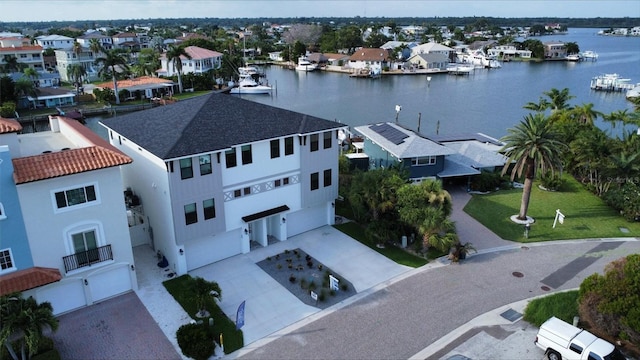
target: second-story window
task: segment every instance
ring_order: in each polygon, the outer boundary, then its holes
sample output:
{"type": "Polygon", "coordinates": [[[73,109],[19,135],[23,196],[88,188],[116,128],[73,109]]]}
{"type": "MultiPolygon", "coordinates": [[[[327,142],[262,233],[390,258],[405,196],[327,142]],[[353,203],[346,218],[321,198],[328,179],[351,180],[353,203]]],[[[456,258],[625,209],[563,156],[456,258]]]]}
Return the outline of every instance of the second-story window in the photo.
{"type": "Polygon", "coordinates": [[[280,143],[278,139],[274,140],[271,140],[270,143],[271,159],[280,157],[280,143]]]}
{"type": "Polygon", "coordinates": [[[329,131],[323,133],[323,148],[326,149],[331,148],[332,142],[332,133],[329,131]]]}
{"type": "Polygon", "coordinates": [[[311,152],[318,151],[319,147],[319,135],[317,134],[314,134],[310,135],[310,150],[311,152]]]}
{"type": "Polygon", "coordinates": [[[285,149],[285,156],[290,155],[292,155],[294,152],[294,138],[292,137],[288,137],[284,139],[285,149]]]}
{"type": "Polygon", "coordinates": [[[212,173],[211,156],[210,154],[206,154],[208,155],[203,155],[199,157],[200,171],[200,175],[205,175],[210,174],[212,173]]]}
{"type": "Polygon", "coordinates": [[[252,162],[252,150],[251,145],[244,145],[241,147],[242,157],[242,164],[244,165],[251,164],[252,162]]]}
{"type": "Polygon", "coordinates": [[[193,177],[192,159],[188,158],[184,159],[179,159],[181,175],[181,179],[188,179],[193,177]]]}
{"type": "Polygon", "coordinates": [[[89,202],[96,201],[97,199],[96,193],[94,184],[88,186],[56,192],[55,197],[57,208],[60,209],[77,205],[83,204],[89,202]]]}
{"type": "Polygon", "coordinates": [[[237,166],[236,152],[235,148],[232,148],[232,149],[225,151],[225,158],[226,166],[227,168],[231,168],[237,166]]]}
{"type": "Polygon", "coordinates": [[[15,267],[14,262],[12,258],[11,250],[7,248],[8,249],[4,249],[0,250],[0,272],[8,270],[13,270],[15,267]]]}

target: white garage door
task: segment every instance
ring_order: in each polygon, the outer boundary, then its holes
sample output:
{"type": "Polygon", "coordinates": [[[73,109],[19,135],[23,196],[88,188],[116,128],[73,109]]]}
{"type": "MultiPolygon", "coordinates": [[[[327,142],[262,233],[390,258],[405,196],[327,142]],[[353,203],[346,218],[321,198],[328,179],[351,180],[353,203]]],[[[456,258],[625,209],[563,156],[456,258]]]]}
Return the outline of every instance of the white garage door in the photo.
{"type": "Polygon", "coordinates": [[[49,301],[53,307],[53,313],[55,315],[70,311],[87,305],[84,290],[83,278],[66,278],[54,283],[36,289],[34,298],[35,298],[40,302],[49,301]]]}
{"type": "Polygon", "coordinates": [[[287,236],[290,237],[322,226],[327,225],[327,218],[325,206],[320,207],[310,208],[287,214],[287,236]]]}
{"type": "Polygon", "coordinates": [[[119,264],[104,270],[100,270],[87,276],[87,280],[91,295],[92,301],[95,302],[124,293],[132,289],[131,276],[131,271],[128,264],[119,264]]]}
{"type": "Polygon", "coordinates": [[[239,231],[234,231],[214,236],[191,240],[185,243],[185,248],[187,264],[187,271],[189,271],[229,257],[237,255],[242,253],[241,238],[239,231]]]}

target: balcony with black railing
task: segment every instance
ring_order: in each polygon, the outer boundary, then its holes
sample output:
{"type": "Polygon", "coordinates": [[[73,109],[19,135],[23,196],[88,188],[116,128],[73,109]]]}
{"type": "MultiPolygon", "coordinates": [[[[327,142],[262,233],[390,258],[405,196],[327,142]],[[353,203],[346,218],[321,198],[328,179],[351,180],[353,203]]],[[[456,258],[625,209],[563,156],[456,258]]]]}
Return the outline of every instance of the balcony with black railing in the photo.
{"type": "Polygon", "coordinates": [[[110,244],[85,251],[78,252],[74,254],[62,257],[65,268],[65,272],[69,272],[78,269],[91,266],[98,263],[110,260],[113,260],[113,256],[110,244]]]}

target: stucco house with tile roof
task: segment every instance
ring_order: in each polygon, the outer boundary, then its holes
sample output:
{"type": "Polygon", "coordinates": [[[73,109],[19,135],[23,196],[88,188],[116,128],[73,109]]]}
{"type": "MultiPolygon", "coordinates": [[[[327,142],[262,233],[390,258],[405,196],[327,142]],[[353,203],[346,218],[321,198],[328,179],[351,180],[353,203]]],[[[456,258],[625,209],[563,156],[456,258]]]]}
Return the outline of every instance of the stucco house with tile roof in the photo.
{"type": "Polygon", "coordinates": [[[106,127],[111,144],[132,158],[134,162],[132,166],[123,167],[124,184],[138,195],[144,207],[144,214],[152,234],[149,246],[163,254],[169,265],[178,275],[235,255],[249,252],[253,246],[267,246],[275,241],[285,241],[290,237],[334,222],[334,207],[338,192],[338,131],[346,128],[339,123],[222,94],[213,93],[165,106],[103,120],[101,124],[106,127]]]}
{"type": "Polygon", "coordinates": [[[377,69],[381,70],[389,66],[390,59],[388,50],[379,48],[362,48],[355,51],[349,58],[348,63],[348,67],[352,69],[377,69]]]}
{"type": "Polygon", "coordinates": [[[120,167],[129,165],[133,160],[75,120],[52,115],[49,120],[50,131],[21,134],[22,127],[16,120],[0,118],[0,143],[2,191],[0,201],[7,204],[5,218],[0,220],[2,235],[0,242],[0,261],[3,265],[0,274],[0,294],[21,290],[26,296],[33,296],[38,302],[47,301],[52,303],[54,314],[67,312],[137,288],[137,282],[128,224],[120,167]]]}
{"type": "MultiPolygon", "coordinates": [[[[190,55],[191,59],[181,56],[182,62],[182,74],[194,73],[199,74],[205,73],[210,70],[219,69],[222,65],[222,58],[223,54],[218,52],[194,46],[185,46],[185,52],[190,55]]],[[[167,77],[176,75],[177,72],[173,65],[166,56],[166,53],[163,53],[160,58],[161,64],[161,68],[155,72],[160,76],[165,76],[167,77]]]]}

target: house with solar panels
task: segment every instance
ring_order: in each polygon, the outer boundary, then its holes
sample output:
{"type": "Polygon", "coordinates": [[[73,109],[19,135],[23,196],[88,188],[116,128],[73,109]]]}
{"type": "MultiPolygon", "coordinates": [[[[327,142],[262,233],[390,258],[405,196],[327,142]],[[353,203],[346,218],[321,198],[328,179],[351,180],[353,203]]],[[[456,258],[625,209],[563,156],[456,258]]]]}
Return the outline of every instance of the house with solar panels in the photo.
{"type": "Polygon", "coordinates": [[[21,124],[14,119],[0,119],[0,296],[22,291],[25,297],[32,296],[39,302],[47,301],[52,304],[54,314],[64,313],[138,288],[127,220],[120,167],[131,164],[131,159],[77,121],[69,118],[51,116],[49,122],[49,130],[23,134],[21,124]]]}
{"type": "Polygon", "coordinates": [[[471,176],[477,175],[483,171],[492,171],[505,165],[506,158],[498,152],[502,146],[501,142],[486,135],[478,134],[428,137],[395,123],[386,122],[355,127],[355,131],[364,137],[363,150],[359,157],[366,156],[369,161],[369,169],[401,166],[408,170],[410,181],[419,182],[425,179],[464,179],[468,181],[471,176]]]}
{"type": "Polygon", "coordinates": [[[222,94],[213,93],[168,105],[103,120],[101,124],[106,127],[111,144],[132,158],[133,164],[122,169],[125,186],[138,196],[149,228],[149,239],[145,243],[133,242],[142,246],[149,246],[167,259],[168,266],[178,275],[232,256],[249,252],[256,247],[264,247],[318,227],[333,224],[335,220],[335,201],[338,195],[339,134],[347,128],[343,124],[222,94]]]}

